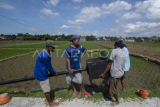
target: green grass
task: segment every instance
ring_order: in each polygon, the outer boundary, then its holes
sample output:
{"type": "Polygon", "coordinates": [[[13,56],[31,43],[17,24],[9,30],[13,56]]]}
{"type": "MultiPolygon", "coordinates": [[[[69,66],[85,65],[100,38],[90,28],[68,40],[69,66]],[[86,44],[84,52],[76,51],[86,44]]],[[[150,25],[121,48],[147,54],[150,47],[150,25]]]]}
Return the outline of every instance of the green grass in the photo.
{"type": "MultiPolygon", "coordinates": [[[[11,46],[5,48],[30,48],[41,49],[45,49],[46,47],[45,43],[42,43],[38,44],[31,44],[25,45],[15,46],[11,46]]],[[[57,41],[55,42],[57,46],[59,46],[70,43],[69,41],[57,41]]]]}
{"type": "MultiPolygon", "coordinates": [[[[32,97],[45,98],[45,96],[42,91],[41,89],[32,90],[29,92],[25,92],[24,90],[18,90],[21,91],[21,93],[17,94],[12,93],[14,92],[12,91],[17,90],[19,89],[12,89],[4,88],[0,88],[0,94],[5,93],[10,93],[8,94],[12,97],[32,97]]],[[[55,99],[60,99],[60,102],[73,100],[75,98],[72,96],[73,90],[70,88],[64,88],[66,89],[62,89],[52,90],[51,92],[51,96],[55,96],[57,98],[55,99]]],[[[104,101],[105,98],[108,98],[106,97],[107,91],[108,90],[104,87],[97,87],[99,88],[94,88],[94,90],[96,93],[89,98],[85,98],[85,101],[91,101],[95,102],[104,101]]],[[[118,97],[120,98],[124,98],[122,99],[127,100],[129,98],[134,99],[132,100],[136,99],[143,100],[140,96],[137,91],[139,89],[135,87],[136,88],[129,88],[125,89],[127,90],[126,92],[118,91],[118,97]]],[[[160,98],[160,88],[155,88],[157,89],[148,89],[149,93],[148,97],[150,97],[148,98],[156,97],[160,98]]],[[[85,92],[90,90],[92,88],[85,89],[83,89],[82,92],[85,92]]],[[[83,96],[80,98],[84,98],[83,96]]]]}
{"type": "Polygon", "coordinates": [[[0,60],[8,58],[13,56],[25,54],[32,52],[36,51],[34,50],[36,49],[0,49],[0,60]]]}
{"type": "MultiPolygon", "coordinates": [[[[0,50],[0,60],[4,59],[18,55],[26,54],[31,52],[35,52],[37,49],[40,53],[41,50],[46,48],[45,42],[41,42],[41,44],[30,44],[24,45],[22,42],[21,46],[19,43],[19,46],[15,46],[1,47],[0,50]]],[[[56,41],[56,45],[60,46],[59,47],[55,49],[61,49],[63,50],[58,50],[61,54],[64,50],[66,46],[67,47],[70,43],[69,41],[56,41]]]]}
{"type": "Polygon", "coordinates": [[[45,41],[0,41],[0,47],[4,47],[15,46],[26,45],[37,44],[41,43],[45,43],[45,41]]]}

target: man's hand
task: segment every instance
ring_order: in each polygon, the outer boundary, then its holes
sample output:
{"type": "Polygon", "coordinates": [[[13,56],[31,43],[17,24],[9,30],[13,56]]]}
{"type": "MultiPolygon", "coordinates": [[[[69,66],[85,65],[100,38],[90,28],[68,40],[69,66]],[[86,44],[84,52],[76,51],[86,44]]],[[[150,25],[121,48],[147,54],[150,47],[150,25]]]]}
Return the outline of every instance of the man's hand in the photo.
{"type": "Polygon", "coordinates": [[[57,72],[53,75],[56,76],[58,75],[57,72]]]}
{"type": "Polygon", "coordinates": [[[69,74],[73,74],[73,70],[75,69],[69,69],[69,74]]]}
{"type": "Polygon", "coordinates": [[[100,52],[101,50],[102,49],[97,49],[97,52],[100,52]]]}
{"type": "Polygon", "coordinates": [[[105,74],[103,73],[98,77],[105,78],[105,74]]]}

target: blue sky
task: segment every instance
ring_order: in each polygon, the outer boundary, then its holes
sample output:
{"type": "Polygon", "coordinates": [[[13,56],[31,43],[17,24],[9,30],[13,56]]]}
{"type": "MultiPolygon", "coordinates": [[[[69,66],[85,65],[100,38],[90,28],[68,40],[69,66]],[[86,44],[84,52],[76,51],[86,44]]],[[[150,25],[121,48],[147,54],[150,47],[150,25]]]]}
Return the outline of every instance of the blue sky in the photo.
{"type": "Polygon", "coordinates": [[[154,35],[158,36],[160,33],[160,0],[145,0],[141,1],[133,0],[126,0],[122,1],[118,0],[0,0],[0,34],[13,34],[22,33],[41,34],[45,34],[47,33],[51,35],[62,34],[66,34],[66,35],[70,34],[87,35],[94,35],[98,37],[106,35],[107,36],[115,36],[120,37],[118,36],[127,37],[132,36],[141,37],[145,36],[149,37],[154,35]],[[2,16],[5,16],[20,22],[20,23],[11,20],[2,16]],[[28,27],[21,24],[23,24],[27,25],[31,27],[28,27]]]}

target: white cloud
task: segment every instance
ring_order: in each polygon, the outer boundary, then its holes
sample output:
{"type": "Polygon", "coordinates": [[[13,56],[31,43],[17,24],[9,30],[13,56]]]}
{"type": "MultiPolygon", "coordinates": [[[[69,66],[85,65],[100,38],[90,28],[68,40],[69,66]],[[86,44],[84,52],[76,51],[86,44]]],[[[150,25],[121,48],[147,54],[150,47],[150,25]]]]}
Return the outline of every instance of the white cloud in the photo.
{"type": "Polygon", "coordinates": [[[116,23],[120,23],[118,22],[128,19],[138,19],[142,17],[141,14],[134,12],[129,12],[125,13],[119,20],[116,20],[116,23]]]}
{"type": "Polygon", "coordinates": [[[52,10],[44,8],[45,9],[42,9],[39,11],[47,15],[53,15],[51,16],[59,15],[59,13],[53,13],[52,10]]]}
{"type": "Polygon", "coordinates": [[[87,22],[87,20],[81,19],[77,19],[74,21],[69,20],[68,22],[72,24],[83,24],[87,22]]]}
{"type": "Polygon", "coordinates": [[[16,9],[14,7],[6,3],[0,3],[0,7],[6,9],[16,9]]]}
{"type": "Polygon", "coordinates": [[[137,19],[141,18],[141,14],[133,12],[130,13],[129,12],[125,13],[122,17],[124,19],[137,19]]]}
{"type": "Polygon", "coordinates": [[[50,6],[51,5],[56,6],[58,4],[60,0],[51,0],[47,1],[47,3],[43,2],[46,6],[50,6]]]}
{"type": "Polygon", "coordinates": [[[117,2],[113,2],[108,5],[108,6],[105,4],[101,5],[103,6],[101,7],[107,11],[114,13],[124,10],[130,10],[132,7],[132,5],[124,1],[115,1],[117,2]]]}
{"type": "Polygon", "coordinates": [[[83,24],[89,22],[93,21],[92,20],[101,16],[101,9],[98,7],[85,7],[82,9],[81,10],[80,14],[79,14],[75,16],[76,20],[73,21],[69,20],[68,22],[72,24],[83,24]]]}
{"type": "Polygon", "coordinates": [[[128,33],[134,34],[139,33],[147,33],[147,32],[151,34],[152,36],[153,34],[151,33],[155,32],[153,33],[158,32],[159,32],[160,26],[160,21],[159,23],[155,23],[154,21],[154,23],[142,22],[136,22],[136,24],[132,24],[132,23],[125,25],[124,26],[125,29],[124,32],[125,33],[129,34],[128,33]]]}
{"type": "Polygon", "coordinates": [[[64,29],[68,29],[70,27],[65,25],[64,25],[60,28],[64,29]]]}
{"type": "Polygon", "coordinates": [[[61,32],[58,32],[58,34],[61,34],[61,32]]]}
{"type": "Polygon", "coordinates": [[[64,25],[60,28],[63,29],[67,29],[72,28],[81,29],[83,27],[74,26],[70,26],[64,25]]]}
{"type": "Polygon", "coordinates": [[[80,6],[74,6],[76,7],[72,7],[75,9],[80,9],[80,6]]]}
{"type": "Polygon", "coordinates": [[[145,13],[147,18],[150,19],[160,20],[160,0],[144,0],[146,1],[141,2],[143,1],[136,2],[135,7],[137,12],[140,12],[145,13]]]}
{"type": "Polygon", "coordinates": [[[74,2],[82,2],[82,0],[71,0],[74,2]]]}

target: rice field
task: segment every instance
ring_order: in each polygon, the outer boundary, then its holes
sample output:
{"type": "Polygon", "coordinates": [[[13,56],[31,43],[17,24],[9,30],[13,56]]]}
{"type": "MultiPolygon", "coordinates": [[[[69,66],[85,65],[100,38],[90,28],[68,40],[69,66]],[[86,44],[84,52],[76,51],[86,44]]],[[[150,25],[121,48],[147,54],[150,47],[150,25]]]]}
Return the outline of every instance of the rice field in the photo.
{"type": "MultiPolygon", "coordinates": [[[[0,60],[8,58],[7,60],[1,61],[0,62],[0,82],[15,79],[30,77],[34,75],[34,69],[35,63],[38,53],[34,52],[37,50],[39,52],[44,49],[45,49],[45,43],[43,42],[38,42],[38,44],[30,44],[24,45],[22,44],[18,46],[11,46],[1,47],[0,50],[0,60]],[[17,55],[21,55],[23,54],[27,54],[22,56],[11,58],[8,57],[11,57],[17,55]]],[[[121,90],[121,85],[119,81],[118,87],[118,92],[120,97],[139,97],[136,93],[138,89],[146,89],[150,91],[149,97],[160,97],[160,66],[152,62],[146,61],[138,58],[132,57],[130,57],[131,63],[131,67],[129,72],[126,72],[125,84],[127,89],[126,93],[119,91],[120,88],[121,90]]],[[[40,97],[44,97],[44,96],[37,80],[33,80],[29,81],[26,81],[17,83],[2,85],[0,87],[0,94],[4,92],[9,92],[11,96],[27,96],[40,97]],[[18,94],[13,94],[12,91],[16,89],[17,90],[23,90],[22,93],[18,94]]],[[[50,83],[52,90],[54,94],[57,98],[62,98],[66,96],[71,99],[72,91],[71,85],[67,85],[65,77],[65,75],[61,75],[61,76],[54,77],[50,77],[50,83]]],[[[66,69],[66,61],[64,56],[64,52],[65,48],[71,44],[71,42],[65,41],[59,41],[61,42],[56,42],[56,45],[58,45],[58,51],[53,52],[51,56],[51,62],[54,69],[58,72],[65,71],[66,69]]],[[[103,79],[99,78],[101,79],[97,79],[93,80],[94,88],[94,89],[96,93],[92,98],[99,99],[105,98],[107,93],[108,93],[107,88],[103,86],[103,79]]],[[[107,52],[108,56],[109,57],[110,57],[111,51],[110,49],[106,49],[103,47],[88,42],[79,43],[87,49],[103,49],[107,52]]],[[[83,92],[90,90],[93,87],[90,87],[89,77],[86,71],[82,71],[83,77],[83,92]]],[[[81,61],[81,67],[84,68],[86,67],[86,60],[88,59],[100,57],[101,56],[97,53],[93,53],[95,54],[81,54],[83,55],[81,61]]]]}

